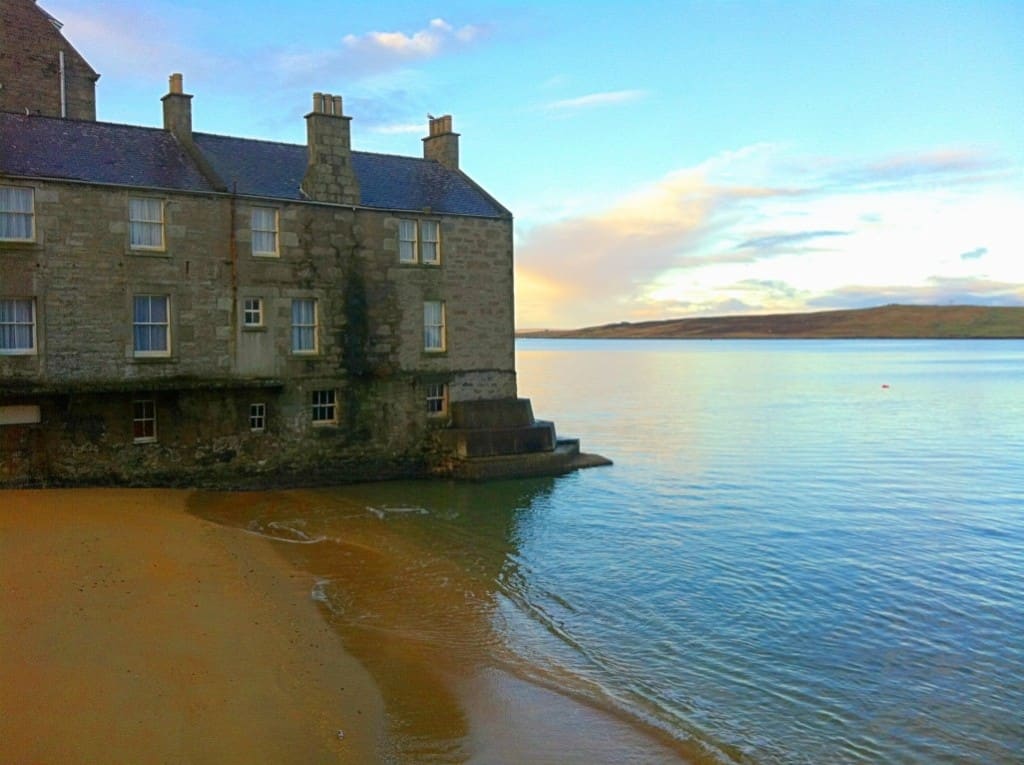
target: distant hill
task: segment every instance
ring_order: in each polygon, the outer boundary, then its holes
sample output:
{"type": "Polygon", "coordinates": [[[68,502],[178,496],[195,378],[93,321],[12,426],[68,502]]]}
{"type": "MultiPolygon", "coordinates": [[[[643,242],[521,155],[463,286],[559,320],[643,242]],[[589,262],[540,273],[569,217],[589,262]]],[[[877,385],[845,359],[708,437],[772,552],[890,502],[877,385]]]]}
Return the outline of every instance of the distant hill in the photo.
{"type": "Polygon", "coordinates": [[[541,330],[518,333],[519,337],[544,338],[604,338],[643,339],[718,338],[1024,338],[1024,307],[937,306],[888,305],[874,308],[786,314],[731,316],[667,320],[633,323],[627,322],[570,330],[541,330]]]}

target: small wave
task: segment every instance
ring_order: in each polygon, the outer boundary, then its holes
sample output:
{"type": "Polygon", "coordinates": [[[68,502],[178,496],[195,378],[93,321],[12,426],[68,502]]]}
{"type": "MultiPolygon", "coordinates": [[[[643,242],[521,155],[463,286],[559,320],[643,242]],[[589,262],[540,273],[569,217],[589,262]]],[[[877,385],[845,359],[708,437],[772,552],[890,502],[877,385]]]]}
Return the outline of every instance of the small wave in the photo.
{"type": "Polygon", "coordinates": [[[411,514],[420,515],[427,515],[429,511],[424,508],[416,506],[379,507],[367,506],[367,511],[382,521],[389,515],[411,514]]]}
{"type": "Polygon", "coordinates": [[[259,521],[255,521],[244,530],[248,533],[278,542],[284,542],[294,544],[316,544],[327,541],[340,541],[336,538],[322,535],[312,536],[298,527],[301,523],[270,521],[263,527],[259,521]]]}
{"type": "Polygon", "coordinates": [[[311,591],[311,599],[323,605],[332,613],[336,615],[343,613],[343,609],[336,602],[332,600],[329,594],[329,587],[333,584],[333,580],[329,578],[318,578],[314,584],[311,591]]]}

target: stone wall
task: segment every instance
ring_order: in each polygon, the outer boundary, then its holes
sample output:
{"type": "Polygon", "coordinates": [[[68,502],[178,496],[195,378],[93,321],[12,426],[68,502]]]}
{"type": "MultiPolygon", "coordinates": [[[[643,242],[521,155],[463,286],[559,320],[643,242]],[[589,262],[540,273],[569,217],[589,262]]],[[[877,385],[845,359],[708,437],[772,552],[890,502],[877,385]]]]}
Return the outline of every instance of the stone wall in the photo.
{"type": "Polygon", "coordinates": [[[40,424],[0,426],[0,484],[96,482],[241,485],[256,482],[324,482],[422,474],[435,455],[432,433],[447,420],[426,413],[427,385],[445,383],[451,402],[515,397],[511,220],[449,216],[409,215],[440,222],[441,265],[398,263],[398,214],[336,205],[245,199],[222,194],[152,193],[82,184],[35,182],[36,243],[0,243],[0,297],[35,297],[37,304],[37,354],[0,357],[0,405],[40,405],[40,424]],[[166,358],[136,358],[133,347],[132,299],[135,294],[170,295],[171,352],[166,358]],[[139,195],[163,201],[166,245],[160,250],[133,250],[129,243],[128,199],[139,195]],[[318,312],[316,353],[292,352],[292,299],[315,298],[318,312]],[[271,256],[253,254],[252,207],[272,208],[278,212],[278,254],[271,256]],[[446,349],[441,353],[423,350],[423,301],[443,301],[446,308],[446,349]],[[134,443],[131,402],[141,398],[156,401],[157,442],[134,443]],[[312,391],[336,392],[337,423],[312,424],[312,391]],[[247,416],[253,402],[267,405],[267,429],[252,433],[247,416]],[[245,327],[245,298],[261,299],[262,326],[245,327]]]}
{"type": "Polygon", "coordinates": [[[96,120],[95,85],[98,75],[67,41],[44,12],[31,0],[4,0],[0,6],[0,110],[24,113],[27,108],[31,112],[53,117],[61,117],[60,70],[60,52],[64,53],[64,76],[67,118],[96,120]]]}

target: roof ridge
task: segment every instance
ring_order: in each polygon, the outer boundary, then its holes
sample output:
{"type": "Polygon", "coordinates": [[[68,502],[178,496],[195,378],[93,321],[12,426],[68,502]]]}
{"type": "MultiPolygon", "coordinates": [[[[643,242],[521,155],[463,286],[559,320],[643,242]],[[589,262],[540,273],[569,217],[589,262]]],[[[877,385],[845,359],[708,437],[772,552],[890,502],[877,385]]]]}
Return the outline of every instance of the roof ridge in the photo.
{"type": "Polygon", "coordinates": [[[0,116],[5,116],[44,121],[64,124],[69,123],[81,125],[136,129],[141,130],[171,133],[163,128],[155,126],[138,125],[80,118],[61,117],[39,114],[26,114],[15,111],[0,111],[0,116]]]}
{"type": "MultiPolygon", "coordinates": [[[[306,144],[263,138],[257,138],[199,131],[194,131],[192,136],[201,136],[219,139],[247,141],[303,149],[307,148],[306,144]]],[[[352,149],[350,153],[371,156],[388,157],[413,161],[438,163],[434,160],[390,152],[384,152],[352,149]]]]}

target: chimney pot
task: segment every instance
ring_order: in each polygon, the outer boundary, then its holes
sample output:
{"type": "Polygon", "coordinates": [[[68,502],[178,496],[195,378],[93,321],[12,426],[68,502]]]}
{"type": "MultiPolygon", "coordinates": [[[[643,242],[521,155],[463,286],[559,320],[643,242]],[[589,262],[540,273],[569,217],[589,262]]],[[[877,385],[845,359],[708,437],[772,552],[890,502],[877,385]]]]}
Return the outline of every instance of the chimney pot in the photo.
{"type": "Polygon", "coordinates": [[[183,87],[183,75],[180,73],[172,73],[169,78],[169,92],[173,94],[181,94],[184,92],[183,87]]]}
{"type": "Polygon", "coordinates": [[[343,114],[342,97],[317,91],[313,96],[313,111],[306,116],[307,126],[307,148],[308,154],[307,169],[301,184],[302,192],[311,200],[341,204],[360,204],[360,193],[358,181],[352,168],[350,118],[343,114]]]}

